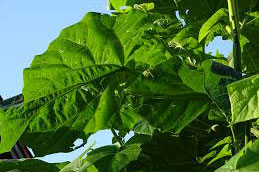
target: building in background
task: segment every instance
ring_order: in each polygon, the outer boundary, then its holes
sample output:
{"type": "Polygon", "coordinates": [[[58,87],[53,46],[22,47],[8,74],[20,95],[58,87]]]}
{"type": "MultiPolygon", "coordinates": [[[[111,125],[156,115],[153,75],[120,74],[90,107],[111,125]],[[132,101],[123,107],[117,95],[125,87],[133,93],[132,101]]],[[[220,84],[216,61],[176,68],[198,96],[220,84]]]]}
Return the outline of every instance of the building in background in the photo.
{"type": "MultiPolygon", "coordinates": [[[[3,154],[0,154],[0,159],[18,159],[27,158],[31,158],[33,157],[29,149],[25,146],[20,144],[21,143],[16,143],[16,144],[12,149],[11,151],[3,154]]],[[[23,97],[22,95],[18,95],[16,96],[5,100],[4,101],[0,95],[0,109],[4,110],[4,111],[11,107],[18,107],[22,106],[23,102],[23,97]]]]}

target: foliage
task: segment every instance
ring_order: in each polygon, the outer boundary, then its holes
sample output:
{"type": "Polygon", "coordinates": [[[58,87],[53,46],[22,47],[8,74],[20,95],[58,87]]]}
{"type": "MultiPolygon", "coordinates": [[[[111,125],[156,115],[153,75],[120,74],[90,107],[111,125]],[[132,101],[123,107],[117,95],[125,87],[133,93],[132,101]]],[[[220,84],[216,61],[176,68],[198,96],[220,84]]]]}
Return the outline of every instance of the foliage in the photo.
{"type": "Polygon", "coordinates": [[[89,13],[79,22],[63,30],[57,39],[52,42],[45,53],[35,57],[30,67],[24,70],[24,102],[22,106],[0,111],[0,153],[9,151],[17,141],[29,146],[37,157],[58,152],[70,152],[76,139],[81,138],[86,143],[89,136],[101,130],[108,129],[112,130],[114,135],[113,140],[114,144],[88,151],[69,164],[51,164],[35,159],[0,161],[0,171],[54,171],[68,172],[72,171],[109,172],[129,171],[136,172],[154,171],[158,172],[177,171],[252,171],[258,168],[258,162],[253,160],[259,155],[257,138],[251,136],[249,145],[243,139],[247,133],[244,128],[244,121],[254,122],[251,131],[257,134],[258,124],[255,120],[259,117],[258,106],[259,83],[258,74],[258,39],[257,39],[259,4],[258,0],[240,1],[239,5],[240,27],[240,34],[243,69],[242,74],[231,68],[233,59],[218,55],[214,56],[205,52],[205,47],[217,36],[221,36],[225,39],[233,39],[228,17],[227,2],[223,0],[197,0],[193,1],[181,0],[170,0],[164,1],[152,0],[109,0],[110,7],[115,9],[112,15],[93,13],[89,13]],[[134,131],[134,136],[125,143],[124,136],[130,131],[134,131]]]}
{"type": "Polygon", "coordinates": [[[237,154],[230,159],[226,164],[217,170],[215,171],[217,172],[240,171],[240,172],[255,171],[258,169],[258,162],[257,157],[259,152],[258,149],[258,140],[253,143],[251,142],[246,146],[237,154]]]}
{"type": "Polygon", "coordinates": [[[245,121],[252,119],[255,119],[259,117],[259,104],[258,99],[259,91],[258,87],[259,83],[259,75],[255,75],[248,78],[246,78],[242,80],[229,85],[228,86],[228,90],[231,103],[232,117],[232,123],[235,123],[245,121]]]}

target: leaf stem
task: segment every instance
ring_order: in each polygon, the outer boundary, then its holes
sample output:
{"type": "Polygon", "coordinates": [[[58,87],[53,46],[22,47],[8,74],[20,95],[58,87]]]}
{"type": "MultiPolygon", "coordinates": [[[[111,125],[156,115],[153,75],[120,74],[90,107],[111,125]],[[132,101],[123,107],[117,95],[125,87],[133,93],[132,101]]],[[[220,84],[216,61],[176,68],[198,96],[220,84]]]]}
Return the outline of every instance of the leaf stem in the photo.
{"type": "Polygon", "coordinates": [[[233,125],[230,125],[232,136],[232,140],[233,138],[232,143],[232,155],[235,155],[238,150],[237,151],[236,144],[236,138],[234,129],[233,125]]]}
{"type": "Polygon", "coordinates": [[[124,143],[117,134],[115,130],[115,129],[112,128],[111,130],[113,135],[114,135],[115,138],[119,143],[122,148],[124,145],[124,143]]]}
{"type": "Polygon", "coordinates": [[[236,138],[233,125],[230,125],[231,130],[233,138],[233,142],[236,142],[236,138]]]}
{"type": "Polygon", "coordinates": [[[238,1],[236,0],[228,0],[229,18],[232,30],[232,35],[234,44],[233,45],[234,66],[234,69],[241,73],[242,72],[241,63],[241,54],[240,37],[239,19],[238,6],[238,1]]]}
{"type": "MultiPolygon", "coordinates": [[[[238,5],[238,1],[236,0],[228,0],[229,19],[231,27],[233,40],[233,54],[234,68],[237,72],[241,73],[242,72],[241,63],[241,49],[240,42],[239,23],[239,18],[238,5]]],[[[230,126],[232,134],[233,140],[233,146],[234,146],[233,150],[233,154],[235,154],[237,150],[236,149],[236,139],[235,135],[234,126],[231,124],[230,126]]]]}
{"type": "MultiPolygon", "coordinates": [[[[241,56],[240,34],[239,19],[238,0],[228,0],[229,18],[232,30],[232,35],[234,44],[233,45],[234,69],[241,74],[242,73],[241,56]]],[[[245,125],[245,144],[246,146],[249,140],[250,130],[249,131],[250,126],[250,122],[246,120],[245,125]]],[[[232,136],[233,134],[233,140],[235,144],[234,131],[233,126],[231,126],[232,136]]],[[[242,27],[243,27],[245,20],[244,21],[242,27]]],[[[251,10],[251,7],[250,8],[251,10]]]]}

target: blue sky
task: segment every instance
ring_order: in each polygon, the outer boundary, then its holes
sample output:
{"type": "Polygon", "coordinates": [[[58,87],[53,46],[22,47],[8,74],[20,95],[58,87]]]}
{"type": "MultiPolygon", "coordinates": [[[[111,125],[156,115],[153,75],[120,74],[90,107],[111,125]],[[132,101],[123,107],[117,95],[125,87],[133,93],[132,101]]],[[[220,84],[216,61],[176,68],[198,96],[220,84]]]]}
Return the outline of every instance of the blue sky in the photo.
{"type": "MultiPolygon", "coordinates": [[[[0,22],[1,20],[0,34],[0,95],[5,99],[21,93],[23,86],[23,69],[29,67],[32,60],[35,55],[43,53],[47,48],[49,43],[56,38],[62,29],[79,21],[86,13],[91,11],[107,13],[106,6],[106,0],[45,0],[0,0],[0,22]]],[[[62,161],[67,159],[71,160],[79,155],[87,148],[86,147],[69,154],[58,154],[42,158],[45,160],[53,162],[62,161]]],[[[231,52],[231,42],[229,41],[222,47],[222,39],[216,39],[216,41],[207,48],[207,51],[215,53],[216,49],[218,48],[222,54],[226,55],[231,52]]],[[[102,131],[91,137],[90,142],[97,141],[96,146],[99,146],[111,143],[111,133],[107,131],[102,131]]]]}

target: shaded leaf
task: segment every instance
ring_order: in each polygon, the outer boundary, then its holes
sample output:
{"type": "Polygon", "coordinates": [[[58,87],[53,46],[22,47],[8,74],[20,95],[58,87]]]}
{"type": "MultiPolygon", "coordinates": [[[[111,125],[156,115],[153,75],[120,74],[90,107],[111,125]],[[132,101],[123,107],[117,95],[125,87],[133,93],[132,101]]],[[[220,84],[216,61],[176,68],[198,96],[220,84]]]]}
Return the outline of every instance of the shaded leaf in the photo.
{"type": "Polygon", "coordinates": [[[181,136],[182,137],[173,136],[167,133],[163,134],[156,132],[153,137],[150,141],[146,142],[142,145],[142,151],[138,161],[131,163],[128,168],[132,171],[136,171],[144,169],[147,171],[161,171],[165,172],[174,171],[192,171],[196,172],[200,171],[205,167],[197,163],[195,158],[198,150],[197,143],[194,138],[181,136]]]}
{"type": "Polygon", "coordinates": [[[0,160],[0,171],[3,172],[59,172],[59,168],[53,163],[54,164],[49,163],[36,159],[23,159],[19,160],[0,160]]]}
{"type": "Polygon", "coordinates": [[[137,123],[136,124],[133,130],[135,132],[133,133],[148,135],[152,136],[154,132],[155,128],[150,125],[149,122],[145,121],[146,120],[142,120],[137,123]]]}
{"type": "Polygon", "coordinates": [[[258,11],[256,12],[247,14],[247,21],[244,25],[242,30],[241,31],[241,37],[240,39],[242,51],[242,64],[243,70],[247,73],[257,74],[259,70],[259,57],[258,59],[259,49],[259,39],[258,35],[259,29],[259,13],[258,11]]]}

